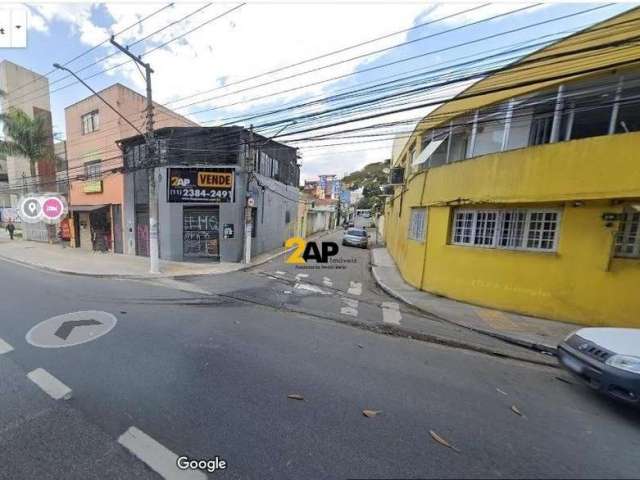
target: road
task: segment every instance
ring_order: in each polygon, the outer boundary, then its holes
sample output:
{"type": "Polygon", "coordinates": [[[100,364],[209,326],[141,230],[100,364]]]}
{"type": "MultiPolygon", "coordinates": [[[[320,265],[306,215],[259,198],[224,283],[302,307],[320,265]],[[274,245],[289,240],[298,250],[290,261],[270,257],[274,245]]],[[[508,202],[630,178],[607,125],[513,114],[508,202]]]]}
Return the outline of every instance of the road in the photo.
{"type": "MultiPolygon", "coordinates": [[[[339,256],[356,260],[343,270],[301,270],[278,259],[253,270],[220,276],[153,283],[50,274],[0,261],[2,317],[0,339],[14,350],[0,355],[0,372],[10,372],[15,388],[0,383],[1,403],[19,391],[21,406],[44,402],[45,395],[23,375],[42,368],[74,391],[71,400],[48,400],[65,408],[54,424],[57,436],[39,413],[19,422],[0,412],[0,478],[88,478],[89,461],[112,455],[123,465],[121,470],[109,470],[105,461],[94,464],[94,478],[160,478],[152,470],[163,455],[150,456],[151,469],[114,441],[134,426],[174,454],[198,458],[223,457],[229,467],[209,474],[209,478],[404,478],[453,477],[639,477],[640,469],[640,413],[602,398],[554,368],[371,331],[365,325],[417,321],[419,316],[376,289],[369,275],[367,251],[343,248],[339,256]],[[107,311],[118,319],[114,327],[98,339],[66,348],[41,348],[26,342],[27,333],[38,323],[56,315],[85,310],[107,311]],[[57,453],[46,462],[29,452],[32,442],[54,435],[49,447],[57,453]],[[433,440],[430,430],[446,440],[455,450],[433,440]],[[372,418],[363,416],[364,408],[380,412],[372,418]],[[95,449],[77,450],[79,444],[99,445],[95,449]],[[351,325],[351,319],[366,323],[362,328],[351,325]],[[288,399],[291,394],[300,395],[304,400],[288,399]],[[83,470],[72,467],[84,461],[83,470]]],[[[425,328],[454,336],[454,327],[423,318],[425,328]]],[[[79,325],[75,334],[91,326],[79,325]]],[[[38,406],[43,413],[53,407],[38,406]]]]}

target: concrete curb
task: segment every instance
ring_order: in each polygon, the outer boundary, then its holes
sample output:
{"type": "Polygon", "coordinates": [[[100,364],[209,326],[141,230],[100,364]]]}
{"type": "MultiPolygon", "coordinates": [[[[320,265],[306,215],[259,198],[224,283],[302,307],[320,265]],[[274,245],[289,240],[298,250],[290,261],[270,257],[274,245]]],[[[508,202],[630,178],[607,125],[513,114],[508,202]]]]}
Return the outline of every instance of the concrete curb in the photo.
{"type": "MultiPolygon", "coordinates": [[[[12,263],[27,267],[56,273],[79,276],[98,278],[127,279],[132,280],[145,280],[174,279],[198,276],[217,275],[222,275],[239,271],[244,271],[268,262],[295,249],[291,248],[274,253],[254,263],[247,264],[239,263],[231,269],[223,272],[204,272],[165,274],[109,274],[81,272],[32,263],[10,257],[0,253],[0,259],[12,263]]],[[[324,231],[319,234],[310,236],[311,240],[324,237],[338,230],[337,229],[324,231]]]]}
{"type": "Polygon", "coordinates": [[[376,266],[371,263],[372,276],[380,288],[390,295],[400,300],[406,304],[431,316],[445,322],[485,335],[501,340],[505,342],[546,354],[556,355],[557,347],[533,342],[513,336],[483,329],[471,327],[463,323],[455,321],[423,308],[419,306],[396,291],[384,283],[378,274],[376,266]]]}

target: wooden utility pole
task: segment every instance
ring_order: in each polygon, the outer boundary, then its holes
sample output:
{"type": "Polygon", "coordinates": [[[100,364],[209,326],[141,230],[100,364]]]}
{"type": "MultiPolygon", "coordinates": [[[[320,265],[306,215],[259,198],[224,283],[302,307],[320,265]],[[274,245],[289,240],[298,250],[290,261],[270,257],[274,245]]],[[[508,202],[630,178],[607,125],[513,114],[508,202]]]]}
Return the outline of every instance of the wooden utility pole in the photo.
{"type": "Polygon", "coordinates": [[[110,42],[113,45],[132,59],[132,60],[145,69],[146,93],[146,131],[145,136],[147,156],[146,157],[146,166],[150,171],[148,177],[149,203],[149,243],[150,273],[160,273],[159,258],[158,221],[159,211],[155,172],[155,167],[160,164],[157,157],[157,153],[156,143],[154,137],[154,110],[152,96],[151,75],[153,71],[151,67],[148,63],[142,61],[140,57],[133,54],[129,51],[128,47],[124,47],[117,43],[112,35],[110,42]]]}

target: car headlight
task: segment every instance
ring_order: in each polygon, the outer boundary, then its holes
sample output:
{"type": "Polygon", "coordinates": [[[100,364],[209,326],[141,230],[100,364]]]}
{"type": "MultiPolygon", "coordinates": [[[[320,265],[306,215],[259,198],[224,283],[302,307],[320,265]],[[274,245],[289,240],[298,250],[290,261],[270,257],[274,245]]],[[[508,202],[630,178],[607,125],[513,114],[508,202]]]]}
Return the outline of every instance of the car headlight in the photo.
{"type": "Polygon", "coordinates": [[[610,366],[621,369],[627,371],[640,374],[640,357],[625,355],[615,354],[608,358],[605,363],[610,366]]]}

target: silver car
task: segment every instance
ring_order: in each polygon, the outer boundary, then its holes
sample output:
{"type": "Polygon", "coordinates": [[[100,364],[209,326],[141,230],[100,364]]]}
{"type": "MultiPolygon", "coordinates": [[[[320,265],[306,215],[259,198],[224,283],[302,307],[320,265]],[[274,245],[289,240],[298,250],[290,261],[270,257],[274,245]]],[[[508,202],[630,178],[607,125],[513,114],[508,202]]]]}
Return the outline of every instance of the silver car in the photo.
{"type": "Polygon", "coordinates": [[[354,246],[364,248],[368,248],[368,241],[369,237],[367,232],[365,229],[353,228],[349,228],[344,234],[342,241],[342,245],[350,246],[354,246]]]}

